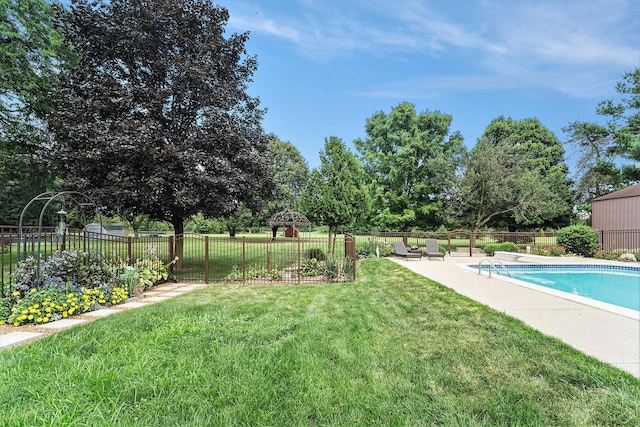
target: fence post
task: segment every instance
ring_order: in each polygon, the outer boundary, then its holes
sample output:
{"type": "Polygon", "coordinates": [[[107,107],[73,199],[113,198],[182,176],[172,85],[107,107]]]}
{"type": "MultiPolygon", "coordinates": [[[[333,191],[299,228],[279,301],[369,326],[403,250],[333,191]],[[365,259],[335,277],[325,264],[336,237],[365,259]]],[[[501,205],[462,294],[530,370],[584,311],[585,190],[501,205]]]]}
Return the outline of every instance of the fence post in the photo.
{"type": "Polygon", "coordinates": [[[351,259],[353,263],[353,281],[355,282],[356,278],[356,274],[357,256],[356,248],[355,235],[350,233],[345,233],[345,256],[351,259]]]}
{"type": "Polygon", "coordinates": [[[267,271],[271,272],[271,245],[270,247],[271,242],[271,238],[268,238],[267,241],[267,271]]]}
{"type": "Polygon", "coordinates": [[[301,278],[301,253],[300,248],[301,250],[300,243],[300,238],[298,234],[297,241],[297,255],[298,253],[297,262],[297,266],[296,270],[297,278],[297,284],[300,284],[301,278]]]}
{"type": "Polygon", "coordinates": [[[168,255],[169,271],[169,275],[173,276],[174,272],[174,263],[172,262],[174,259],[174,236],[169,236],[167,241],[168,243],[168,247],[167,251],[168,255]]]}
{"type": "Polygon", "coordinates": [[[132,241],[132,237],[129,236],[125,239],[127,239],[127,251],[128,265],[132,265],[133,263],[133,258],[132,241]]]}
{"type": "Polygon", "coordinates": [[[208,263],[209,255],[209,236],[205,236],[204,247],[204,273],[205,277],[204,278],[205,284],[209,284],[209,261],[208,263]]]}
{"type": "Polygon", "coordinates": [[[241,262],[242,268],[242,274],[243,282],[247,281],[246,280],[245,261],[245,236],[242,236],[242,258],[241,262]]]}

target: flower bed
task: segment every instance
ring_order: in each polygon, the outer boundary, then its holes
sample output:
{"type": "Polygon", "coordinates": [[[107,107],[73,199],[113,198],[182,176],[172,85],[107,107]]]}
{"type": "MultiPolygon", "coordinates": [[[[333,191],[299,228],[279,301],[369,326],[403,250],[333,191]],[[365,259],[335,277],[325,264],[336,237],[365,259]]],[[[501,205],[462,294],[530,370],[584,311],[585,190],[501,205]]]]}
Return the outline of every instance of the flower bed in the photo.
{"type": "Polygon", "coordinates": [[[167,266],[150,251],[146,257],[137,261],[130,266],[120,259],[109,259],[94,252],[68,251],[57,252],[38,265],[37,260],[31,257],[19,263],[14,274],[15,289],[11,295],[0,299],[0,325],[7,323],[16,326],[27,324],[41,324],[121,303],[168,277],[167,266]]]}

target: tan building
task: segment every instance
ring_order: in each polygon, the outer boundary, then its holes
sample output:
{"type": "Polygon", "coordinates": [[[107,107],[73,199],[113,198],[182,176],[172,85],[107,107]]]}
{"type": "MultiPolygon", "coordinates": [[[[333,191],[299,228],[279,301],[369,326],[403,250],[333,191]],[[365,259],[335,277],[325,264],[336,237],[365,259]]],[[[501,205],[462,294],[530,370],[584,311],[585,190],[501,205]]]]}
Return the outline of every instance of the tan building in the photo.
{"type": "Polygon", "coordinates": [[[597,198],[592,201],[592,227],[598,231],[601,245],[603,249],[636,249],[640,248],[640,183],[626,188],[597,198]]]}

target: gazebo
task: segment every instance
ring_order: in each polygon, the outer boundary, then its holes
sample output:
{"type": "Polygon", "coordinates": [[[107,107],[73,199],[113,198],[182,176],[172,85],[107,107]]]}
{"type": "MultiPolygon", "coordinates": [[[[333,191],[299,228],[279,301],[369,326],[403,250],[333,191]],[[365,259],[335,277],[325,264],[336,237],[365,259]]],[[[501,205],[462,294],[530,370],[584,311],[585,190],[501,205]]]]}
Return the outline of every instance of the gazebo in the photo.
{"type": "Polygon", "coordinates": [[[269,219],[267,226],[268,225],[272,232],[272,240],[276,239],[278,228],[282,226],[287,228],[284,233],[285,237],[299,237],[299,230],[306,228],[309,233],[312,225],[305,215],[290,209],[286,209],[275,214],[269,219]]]}

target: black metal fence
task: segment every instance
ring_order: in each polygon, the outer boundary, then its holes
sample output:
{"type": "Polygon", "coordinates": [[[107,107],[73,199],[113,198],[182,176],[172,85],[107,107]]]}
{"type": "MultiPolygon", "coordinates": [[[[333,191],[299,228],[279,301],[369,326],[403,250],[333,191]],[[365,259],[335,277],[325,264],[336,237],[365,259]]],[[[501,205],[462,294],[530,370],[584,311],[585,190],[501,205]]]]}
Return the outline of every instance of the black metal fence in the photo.
{"type": "Polygon", "coordinates": [[[598,232],[600,249],[605,250],[617,251],[623,249],[634,251],[635,254],[640,253],[640,230],[602,230],[598,232]]]}

